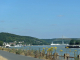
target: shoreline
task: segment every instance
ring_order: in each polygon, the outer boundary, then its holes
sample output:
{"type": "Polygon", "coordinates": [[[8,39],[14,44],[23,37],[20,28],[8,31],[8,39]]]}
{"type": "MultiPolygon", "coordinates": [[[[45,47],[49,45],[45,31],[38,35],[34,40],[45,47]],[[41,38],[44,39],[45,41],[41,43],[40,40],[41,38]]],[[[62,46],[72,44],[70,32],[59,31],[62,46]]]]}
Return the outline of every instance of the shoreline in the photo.
{"type": "MultiPolygon", "coordinates": [[[[60,49],[60,56],[59,53],[56,52],[57,49],[57,47],[50,47],[50,48],[47,47],[42,49],[41,51],[40,48],[38,50],[33,50],[34,49],[28,48],[26,50],[23,50],[23,49],[14,49],[13,47],[11,50],[10,48],[0,48],[0,53],[5,54],[1,56],[3,56],[6,57],[6,56],[4,56],[5,55],[7,54],[7,57],[10,58],[10,60],[13,60],[16,57],[16,59],[15,60],[20,60],[21,59],[21,60],[25,60],[26,59],[29,58],[28,60],[33,60],[34,59],[35,60],[36,59],[36,60],[43,60],[43,59],[55,59],[56,58],[56,59],[60,59],[60,57],[65,57],[66,56],[65,60],[68,57],[73,59],[75,56],[73,57],[73,56],[70,56],[70,54],[67,53],[67,50],[68,50],[68,46],[66,50],[66,53],[64,53],[64,55],[61,54],[63,53],[63,50],[60,49]],[[47,51],[47,53],[45,53],[47,51]],[[54,53],[52,53],[54,51],[54,53]],[[22,57],[22,56],[24,56],[22,57]],[[18,57],[20,57],[18,58],[18,57]],[[13,57],[14,57],[14,58],[13,57]],[[21,58],[22,57],[22,58],[21,58]],[[23,57],[24,57],[24,58],[23,57]],[[57,57],[57,58],[56,57],[57,57]],[[13,58],[13,59],[12,58],[13,58]],[[23,58],[23,59],[22,58],[23,58]]],[[[77,50],[74,51],[74,54],[77,53],[77,50]]],[[[76,58],[79,58],[79,57],[76,57],[76,58]]],[[[78,54],[76,56],[78,56],[78,54]]],[[[63,60],[64,58],[62,58],[63,60]]]]}

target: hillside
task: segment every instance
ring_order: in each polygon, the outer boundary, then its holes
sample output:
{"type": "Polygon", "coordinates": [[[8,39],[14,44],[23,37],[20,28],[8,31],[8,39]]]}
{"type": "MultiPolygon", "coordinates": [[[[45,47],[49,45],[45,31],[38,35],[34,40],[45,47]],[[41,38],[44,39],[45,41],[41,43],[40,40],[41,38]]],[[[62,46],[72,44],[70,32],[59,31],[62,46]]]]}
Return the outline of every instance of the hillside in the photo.
{"type": "Polygon", "coordinates": [[[9,33],[1,32],[0,35],[0,41],[7,42],[12,42],[17,41],[17,43],[21,41],[21,42],[24,41],[23,45],[24,44],[28,44],[37,45],[44,45],[42,44],[47,45],[48,43],[40,39],[28,36],[22,36],[9,33]]]}
{"type": "Polygon", "coordinates": [[[55,44],[60,43],[58,44],[62,44],[62,41],[64,41],[64,44],[68,44],[73,45],[75,41],[75,45],[79,45],[78,44],[80,45],[80,38],[55,38],[53,39],[41,39],[43,40],[50,44],[53,42],[55,44]]]}
{"type": "Polygon", "coordinates": [[[73,44],[74,39],[76,44],[80,44],[80,38],[65,38],[61,39],[63,38],[59,38],[47,39],[39,39],[34,37],[26,36],[22,36],[14,34],[2,32],[0,34],[0,41],[7,42],[12,42],[17,41],[17,43],[20,42],[25,41],[21,44],[25,44],[29,45],[27,44],[36,45],[50,45],[53,41],[53,43],[58,44],[56,43],[62,44],[62,42],[63,40],[65,44],[69,44],[67,43],[73,44]],[[76,43],[76,41],[77,41],[77,42],[76,43]]]}
{"type": "Polygon", "coordinates": [[[55,44],[60,43],[58,44],[62,44],[62,41],[64,41],[64,44],[68,44],[70,41],[71,40],[74,38],[62,38],[64,39],[60,38],[55,38],[53,39],[41,39],[43,40],[50,44],[53,42],[55,44]]]}

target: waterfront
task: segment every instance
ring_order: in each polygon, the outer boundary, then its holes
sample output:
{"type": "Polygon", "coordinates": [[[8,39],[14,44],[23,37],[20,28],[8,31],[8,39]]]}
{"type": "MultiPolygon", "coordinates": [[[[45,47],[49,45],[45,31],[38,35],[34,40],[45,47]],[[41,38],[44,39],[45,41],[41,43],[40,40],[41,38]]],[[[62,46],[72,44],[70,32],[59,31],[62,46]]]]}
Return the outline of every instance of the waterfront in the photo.
{"type": "MultiPolygon", "coordinates": [[[[70,56],[74,57],[74,52],[76,51],[76,55],[79,55],[80,52],[80,48],[65,48],[66,45],[40,45],[40,46],[25,46],[25,47],[12,47],[12,48],[16,48],[16,49],[27,49],[28,50],[28,49],[31,49],[31,50],[39,50],[40,49],[41,52],[43,50],[44,47],[45,49],[52,47],[54,48],[54,47],[57,47],[57,50],[56,51],[59,55],[61,55],[61,53],[60,50],[63,50],[62,55],[64,55],[64,53],[68,53],[70,56]],[[48,47],[46,48],[46,47],[48,47]]],[[[53,54],[55,52],[55,49],[53,49],[53,54]]],[[[47,50],[46,51],[45,53],[47,52],[47,50]]]]}

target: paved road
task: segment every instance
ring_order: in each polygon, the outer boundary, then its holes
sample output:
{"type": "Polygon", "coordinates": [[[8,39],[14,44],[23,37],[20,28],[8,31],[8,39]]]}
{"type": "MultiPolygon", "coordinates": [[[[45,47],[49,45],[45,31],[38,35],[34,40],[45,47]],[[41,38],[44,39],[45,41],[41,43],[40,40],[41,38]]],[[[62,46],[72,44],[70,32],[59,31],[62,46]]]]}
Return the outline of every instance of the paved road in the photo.
{"type": "Polygon", "coordinates": [[[0,49],[0,55],[8,59],[9,60],[43,60],[41,59],[30,57],[24,56],[11,53],[5,51],[1,51],[0,49]]]}

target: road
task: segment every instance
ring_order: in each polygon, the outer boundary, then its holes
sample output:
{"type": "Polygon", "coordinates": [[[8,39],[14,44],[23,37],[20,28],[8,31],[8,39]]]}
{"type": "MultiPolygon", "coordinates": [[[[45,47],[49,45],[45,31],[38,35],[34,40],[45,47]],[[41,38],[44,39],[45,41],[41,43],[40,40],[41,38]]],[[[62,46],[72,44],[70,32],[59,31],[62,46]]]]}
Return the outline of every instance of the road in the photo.
{"type": "Polygon", "coordinates": [[[0,55],[8,59],[9,60],[42,60],[44,59],[40,59],[31,57],[20,55],[15,54],[4,51],[1,51],[0,49],[0,55]]]}

